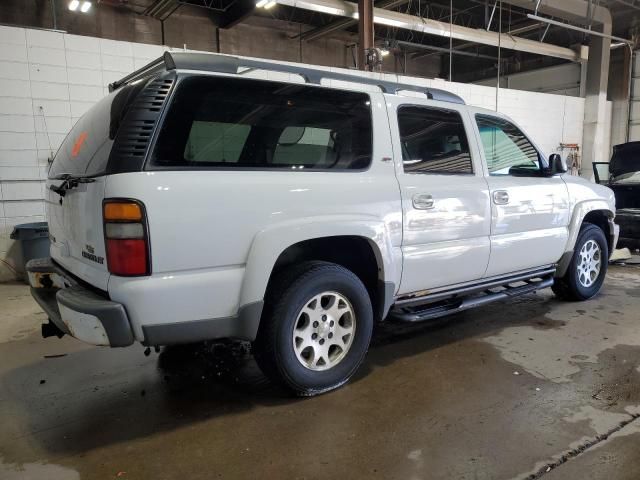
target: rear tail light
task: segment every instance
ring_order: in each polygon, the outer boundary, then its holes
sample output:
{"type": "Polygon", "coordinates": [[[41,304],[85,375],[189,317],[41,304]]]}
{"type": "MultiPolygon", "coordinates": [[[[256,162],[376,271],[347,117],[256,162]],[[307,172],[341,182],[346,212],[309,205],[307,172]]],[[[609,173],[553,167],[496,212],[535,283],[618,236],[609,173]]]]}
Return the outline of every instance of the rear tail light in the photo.
{"type": "Polygon", "coordinates": [[[150,274],[149,242],[146,218],[144,207],[141,203],[131,200],[106,200],[103,205],[104,230],[106,249],[107,262],[110,273],[121,276],[142,276],[150,274]]]}

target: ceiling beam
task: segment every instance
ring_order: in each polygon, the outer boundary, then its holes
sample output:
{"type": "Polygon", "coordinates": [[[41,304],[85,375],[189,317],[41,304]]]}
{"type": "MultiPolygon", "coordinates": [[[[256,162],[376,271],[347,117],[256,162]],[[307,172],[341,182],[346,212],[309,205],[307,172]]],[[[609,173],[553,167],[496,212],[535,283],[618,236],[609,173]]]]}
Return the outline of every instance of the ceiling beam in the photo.
{"type": "Polygon", "coordinates": [[[448,54],[450,51],[455,55],[472,57],[496,61],[497,57],[475,53],[467,51],[463,51],[456,49],[449,50],[448,48],[435,46],[403,41],[395,41],[400,46],[421,50],[425,50],[435,52],[444,53],[448,54]]]}
{"type": "MultiPolygon", "coordinates": [[[[510,35],[517,35],[537,30],[544,26],[545,24],[540,22],[536,22],[531,24],[526,25],[518,26],[507,32],[510,35]]],[[[473,47],[478,47],[478,44],[474,42],[470,42],[462,44],[456,46],[456,50],[461,51],[473,47]]],[[[412,59],[415,59],[437,55],[440,53],[426,52],[422,52],[420,53],[416,53],[411,56],[412,59]]],[[[482,56],[478,54],[470,54],[477,57],[482,58],[482,56]]],[[[445,49],[448,54],[448,48],[444,47],[439,47],[445,49]]]]}
{"type": "MultiPolygon", "coordinates": [[[[455,24],[451,25],[447,22],[443,22],[388,10],[376,7],[374,11],[374,23],[419,32],[426,34],[482,44],[496,47],[500,44],[501,48],[554,57],[572,61],[579,61],[583,60],[579,53],[569,48],[531,40],[508,34],[501,34],[494,32],[465,27],[455,24]]],[[[354,19],[358,17],[357,4],[340,0],[275,0],[278,4],[354,19]]]]}

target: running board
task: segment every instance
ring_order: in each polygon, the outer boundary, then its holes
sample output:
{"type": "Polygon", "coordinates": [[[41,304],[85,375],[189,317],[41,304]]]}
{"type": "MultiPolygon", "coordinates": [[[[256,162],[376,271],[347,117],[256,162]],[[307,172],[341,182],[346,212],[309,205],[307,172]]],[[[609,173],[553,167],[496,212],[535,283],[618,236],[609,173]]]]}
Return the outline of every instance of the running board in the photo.
{"type": "Polygon", "coordinates": [[[519,280],[515,281],[524,285],[513,286],[514,281],[498,286],[493,285],[490,289],[483,290],[479,295],[462,298],[454,296],[441,301],[429,301],[425,297],[426,302],[421,305],[414,305],[415,300],[410,307],[396,303],[389,314],[389,319],[402,322],[420,322],[463,311],[497,301],[532,293],[538,290],[550,287],[554,284],[553,272],[549,272],[544,276],[537,279],[519,280]]]}

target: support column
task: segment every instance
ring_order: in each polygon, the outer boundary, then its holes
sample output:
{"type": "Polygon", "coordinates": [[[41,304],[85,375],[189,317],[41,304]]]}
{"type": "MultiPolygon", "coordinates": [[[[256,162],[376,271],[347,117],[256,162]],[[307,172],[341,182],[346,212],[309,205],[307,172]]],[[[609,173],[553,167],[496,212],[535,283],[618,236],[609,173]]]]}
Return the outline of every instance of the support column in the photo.
{"type": "MultiPolygon", "coordinates": [[[[587,66],[586,91],[582,147],[583,149],[580,175],[589,179],[593,174],[592,162],[607,162],[610,156],[609,145],[605,145],[606,133],[610,126],[606,116],[606,109],[611,39],[592,36],[590,40],[589,55],[587,66]]],[[[611,35],[611,25],[606,23],[603,27],[603,33],[611,35]]]]}
{"type": "Polygon", "coordinates": [[[371,70],[371,68],[366,62],[366,53],[368,49],[374,47],[374,31],[373,8],[373,0],[358,0],[358,31],[359,35],[358,52],[358,68],[362,70],[371,70]]]}

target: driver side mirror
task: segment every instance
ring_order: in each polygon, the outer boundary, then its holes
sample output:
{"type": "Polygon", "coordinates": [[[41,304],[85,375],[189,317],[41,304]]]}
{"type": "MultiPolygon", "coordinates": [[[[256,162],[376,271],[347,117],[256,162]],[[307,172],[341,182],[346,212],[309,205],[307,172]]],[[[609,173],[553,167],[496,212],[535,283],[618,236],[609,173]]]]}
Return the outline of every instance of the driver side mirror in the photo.
{"type": "Polygon", "coordinates": [[[552,154],[549,158],[549,164],[548,171],[550,176],[558,174],[566,173],[568,169],[566,163],[559,154],[552,154]]]}

